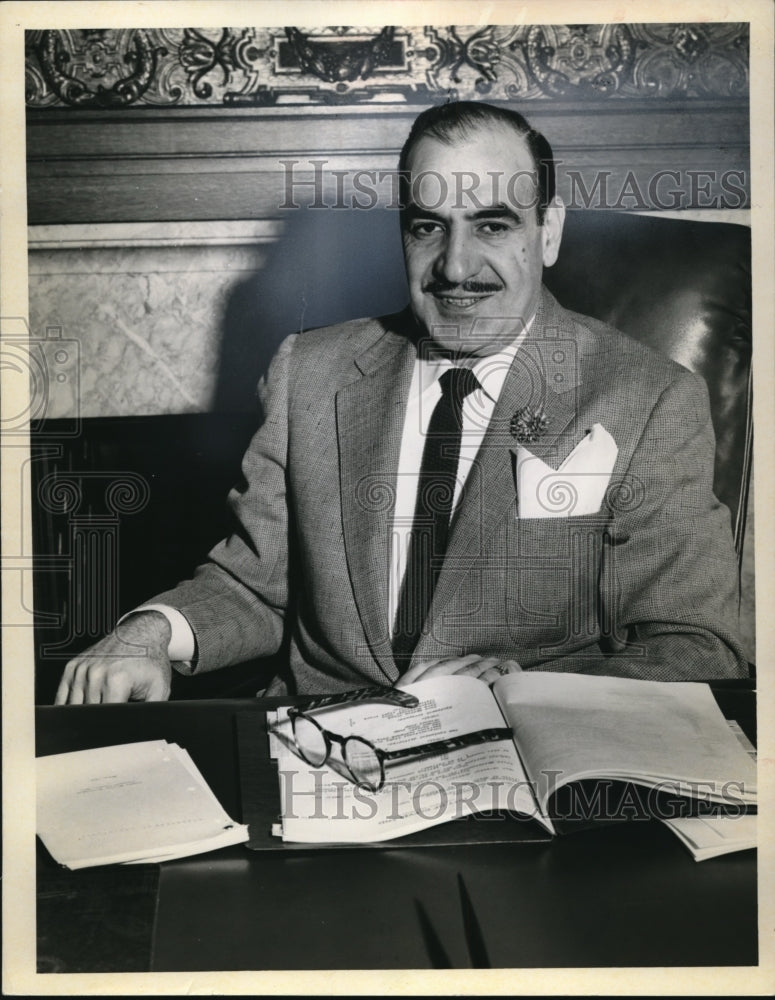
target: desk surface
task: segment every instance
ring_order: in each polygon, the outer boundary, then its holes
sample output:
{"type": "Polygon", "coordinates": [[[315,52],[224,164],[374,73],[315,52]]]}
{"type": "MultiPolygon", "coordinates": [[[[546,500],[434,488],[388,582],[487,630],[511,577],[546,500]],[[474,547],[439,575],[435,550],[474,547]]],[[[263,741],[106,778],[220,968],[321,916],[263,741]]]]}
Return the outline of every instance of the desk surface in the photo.
{"type": "MultiPolygon", "coordinates": [[[[151,967],[155,971],[381,968],[432,968],[424,913],[454,965],[468,966],[456,877],[462,872],[494,967],[564,967],[752,965],[757,963],[756,856],[751,850],[697,864],[667,829],[657,822],[638,822],[572,834],[546,843],[355,850],[341,849],[252,852],[240,846],[161,865],[151,967]]],[[[38,755],[162,737],[186,748],[225,808],[235,818],[241,817],[234,718],[237,711],[263,711],[262,703],[251,700],[38,708],[38,755]]]]}

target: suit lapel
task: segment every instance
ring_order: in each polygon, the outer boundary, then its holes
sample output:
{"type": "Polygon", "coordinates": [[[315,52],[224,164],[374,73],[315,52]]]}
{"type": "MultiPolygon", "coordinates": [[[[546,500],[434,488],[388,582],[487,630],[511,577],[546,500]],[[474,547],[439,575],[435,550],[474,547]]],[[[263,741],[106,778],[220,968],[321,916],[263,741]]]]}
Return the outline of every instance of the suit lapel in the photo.
{"type": "Polygon", "coordinates": [[[391,647],[388,617],[388,573],[396,481],[403,422],[416,353],[412,340],[389,332],[355,362],[362,376],[338,391],[336,401],[340,464],[340,484],[346,557],[356,602],[368,643],[382,670],[391,681],[397,676],[391,647]]]}
{"type": "MultiPolygon", "coordinates": [[[[572,325],[568,316],[545,289],[535,320],[509,371],[476,460],[467,479],[464,495],[453,522],[448,548],[433,600],[431,614],[437,619],[481,554],[493,532],[506,515],[516,516],[517,509],[514,467],[516,442],[510,428],[512,415],[524,406],[543,411],[548,423],[538,442],[529,445],[530,450],[555,467],[570,450],[576,427],[579,359],[572,325]]],[[[417,660],[422,658],[423,638],[414,653],[417,660]]]]}

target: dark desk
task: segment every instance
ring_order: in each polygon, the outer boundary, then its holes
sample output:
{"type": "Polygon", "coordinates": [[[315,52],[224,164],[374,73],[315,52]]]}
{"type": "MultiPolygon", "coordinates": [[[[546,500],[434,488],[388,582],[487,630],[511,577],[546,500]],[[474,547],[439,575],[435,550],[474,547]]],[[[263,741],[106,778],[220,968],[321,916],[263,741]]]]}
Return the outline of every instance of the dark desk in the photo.
{"type": "MultiPolygon", "coordinates": [[[[657,822],[638,822],[568,835],[552,842],[454,847],[252,851],[238,847],[162,864],[151,963],[153,971],[244,970],[432,967],[417,905],[424,911],[454,964],[468,964],[455,875],[463,873],[494,966],[509,967],[754,965],[757,961],[756,855],[752,850],[697,864],[667,829],[657,822]]],[[[262,711],[261,702],[232,700],[38,709],[38,755],[148,739],[166,739],[187,749],[228,812],[239,819],[240,812],[234,716],[236,711],[262,711]]],[[[729,692],[734,717],[751,714],[752,693],[729,692]]]]}

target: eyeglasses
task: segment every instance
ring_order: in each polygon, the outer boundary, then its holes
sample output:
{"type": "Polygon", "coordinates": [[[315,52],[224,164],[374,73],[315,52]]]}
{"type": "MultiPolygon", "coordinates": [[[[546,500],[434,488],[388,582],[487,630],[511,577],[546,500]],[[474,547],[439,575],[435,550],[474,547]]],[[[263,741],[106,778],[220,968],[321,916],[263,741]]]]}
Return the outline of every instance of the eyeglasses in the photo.
{"type": "Polygon", "coordinates": [[[396,761],[443,754],[465,747],[514,738],[510,728],[490,728],[417,746],[388,751],[377,747],[365,738],[355,735],[343,737],[326,729],[303,710],[292,708],[287,711],[295,743],[300,756],[313,767],[322,767],[331,757],[333,744],[337,744],[348,777],[356,784],[372,792],[380,790],[385,782],[385,765],[396,761]]]}

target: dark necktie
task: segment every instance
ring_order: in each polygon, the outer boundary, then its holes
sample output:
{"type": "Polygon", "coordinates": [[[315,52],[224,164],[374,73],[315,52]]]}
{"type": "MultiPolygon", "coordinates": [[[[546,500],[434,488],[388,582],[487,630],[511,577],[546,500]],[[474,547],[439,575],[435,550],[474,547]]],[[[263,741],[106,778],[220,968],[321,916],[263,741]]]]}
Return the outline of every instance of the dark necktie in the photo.
{"type": "Polygon", "coordinates": [[[455,368],[443,373],[439,379],[442,394],[431,416],[421,462],[413,524],[409,541],[405,574],[401,585],[392,644],[395,660],[402,672],[407,668],[425,622],[446,551],[461,442],[463,400],[480,385],[469,369],[455,368]]]}

